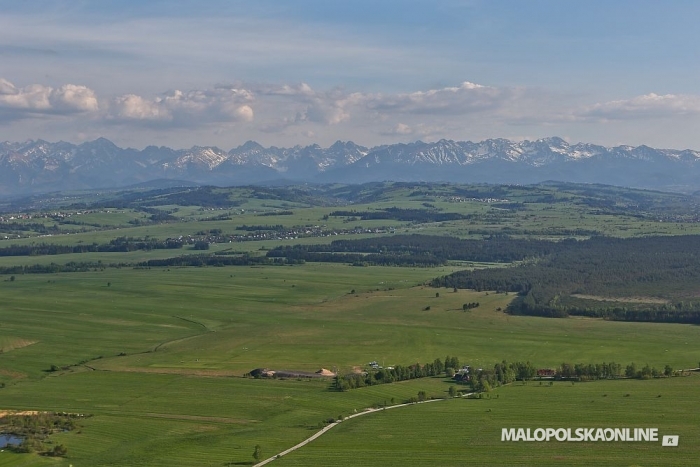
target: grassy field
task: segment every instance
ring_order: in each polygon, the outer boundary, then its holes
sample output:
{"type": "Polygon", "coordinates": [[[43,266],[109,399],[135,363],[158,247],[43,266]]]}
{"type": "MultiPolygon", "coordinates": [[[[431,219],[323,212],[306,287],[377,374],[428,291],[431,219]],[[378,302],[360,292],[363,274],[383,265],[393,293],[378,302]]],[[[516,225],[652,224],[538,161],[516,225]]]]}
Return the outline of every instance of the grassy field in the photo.
{"type": "MultiPolygon", "coordinates": [[[[471,191],[483,191],[483,198],[455,197],[463,187],[453,185],[405,188],[388,184],[374,189],[365,188],[368,194],[350,206],[359,213],[395,207],[406,209],[438,209],[445,213],[464,214],[468,219],[430,223],[417,223],[387,219],[375,220],[329,216],[335,210],[348,210],[347,202],[336,205],[325,205],[324,197],[308,202],[283,201],[272,194],[259,199],[250,197],[252,192],[249,188],[231,188],[229,198],[240,205],[220,209],[166,204],[158,205],[158,196],[150,200],[157,209],[171,213],[178,221],[166,223],[149,223],[149,214],[132,209],[99,208],[99,212],[76,215],[77,209],[66,209],[72,215],[63,219],[37,218],[11,221],[21,223],[38,223],[47,226],[57,225],[63,235],[42,236],[29,232],[18,239],[16,234],[3,238],[4,226],[0,221],[0,245],[42,242],[74,245],[83,242],[104,243],[117,236],[168,238],[183,235],[194,235],[203,229],[219,229],[228,234],[239,233],[235,228],[243,225],[324,226],[327,230],[389,227],[401,232],[426,233],[478,238],[493,233],[508,233],[512,235],[559,238],[572,236],[576,230],[583,232],[623,237],[646,235],[672,235],[700,233],[695,199],[677,200],[678,195],[608,187],[570,186],[509,187],[477,186],[465,187],[471,191]],[[501,192],[500,199],[489,200],[493,190],[501,192]],[[289,211],[294,215],[279,215],[274,212],[289,211]],[[145,225],[131,225],[128,221],[139,221],[145,225]],[[222,215],[231,219],[215,220],[222,215]],[[601,201],[605,208],[597,206],[601,201]]],[[[60,212],[60,208],[52,208],[49,212],[60,212]]]]}
{"type": "MultiPolygon", "coordinates": [[[[514,295],[426,287],[426,281],[470,265],[423,268],[373,267],[308,263],[292,266],[133,269],[127,266],[79,273],[0,275],[0,410],[45,410],[90,414],[76,431],[51,435],[51,442],[68,446],[65,460],[0,451],[0,466],[140,466],[245,465],[252,462],[254,445],[261,444],[266,458],[314,434],[326,420],[374,405],[404,401],[422,391],[443,398],[452,382],[436,377],[339,392],[329,391],[330,379],[258,380],[242,376],[256,367],[313,372],[323,367],[349,373],[375,360],[384,366],[424,363],[455,354],[463,364],[487,368],[501,361],[530,361],[539,368],[553,368],[563,363],[609,363],[696,368],[700,359],[700,330],[697,326],[515,316],[502,313],[514,295]],[[464,313],[463,303],[480,302],[480,307],[464,313]]],[[[402,408],[345,422],[305,448],[272,465],[343,465],[351,459],[366,465],[584,465],[689,465],[700,453],[697,446],[699,421],[691,408],[699,396],[697,376],[657,380],[513,385],[490,392],[489,399],[445,401],[402,408]],[[500,443],[500,427],[564,426],[658,426],[662,433],[681,435],[681,447],[674,450],[649,444],[572,444],[500,443]]],[[[216,228],[231,235],[239,225],[326,225],[330,230],[392,226],[399,233],[449,234],[473,238],[506,231],[516,236],[561,238],[577,228],[619,236],[700,232],[696,222],[655,222],[649,218],[611,214],[580,203],[580,195],[555,189],[508,188],[516,202],[527,202],[512,212],[478,200],[451,201],[444,186],[417,196],[415,187],[367,194],[374,200],[351,205],[357,211],[396,207],[418,209],[427,204],[473,217],[464,220],[421,224],[388,220],[363,221],[325,215],[341,207],[252,198],[237,208],[209,211],[190,206],[162,205],[180,221],[127,227],[129,219],[146,219],[146,214],[128,209],[70,218],[101,226],[64,224],[60,227],[95,231],[0,241],[0,245],[48,242],[63,244],[104,243],[119,236],[168,238],[216,228]],[[279,209],[293,209],[294,215],[259,215],[279,209]],[[203,221],[230,212],[231,220],[203,221]],[[540,199],[545,193],[562,202],[553,204],[540,199]]],[[[0,258],[0,266],[95,261],[121,264],[197,252],[186,249],[0,258]]],[[[258,254],[279,244],[320,243],[375,234],[213,244],[208,253],[230,249],[258,254]]]]}
{"type": "MultiPolygon", "coordinates": [[[[323,420],[349,414],[375,404],[407,399],[422,390],[434,395],[444,395],[448,385],[439,379],[416,380],[398,384],[369,387],[346,393],[328,391],[329,381],[263,380],[95,371],[73,373],[47,378],[32,390],[18,385],[3,390],[3,403],[9,408],[35,407],[40,410],[57,410],[90,414],[94,417],[83,420],[78,431],[53,435],[52,441],[66,445],[70,451],[68,460],[57,465],[147,465],[162,466],[223,465],[228,462],[248,462],[256,444],[264,445],[267,452],[280,451],[303,440],[318,430],[323,420]]],[[[0,465],[43,465],[46,461],[36,456],[21,456],[11,453],[0,453],[0,465]]]]}
{"type": "Polygon", "coordinates": [[[390,410],[346,421],[303,448],[269,464],[283,466],[322,466],[341,465],[348,459],[365,466],[381,466],[548,465],[600,465],[679,466],[696,465],[699,451],[697,442],[700,437],[700,416],[692,408],[696,403],[699,376],[649,381],[604,381],[585,383],[555,382],[552,386],[531,382],[524,386],[519,383],[490,392],[488,399],[465,399],[425,404],[390,410]],[[501,442],[501,428],[561,428],[580,428],[658,428],[660,435],[679,435],[679,447],[662,447],[660,442],[501,442]]]}
{"type": "MultiPolygon", "coordinates": [[[[429,288],[417,284],[451,269],[369,268],[311,263],[292,267],[177,268],[144,270],[110,269],[101,272],[21,276],[14,282],[0,282],[3,299],[3,321],[0,325],[0,379],[8,385],[0,391],[3,409],[53,410],[93,414],[77,432],[54,435],[52,439],[69,447],[69,459],[61,465],[216,465],[250,461],[254,445],[261,444],[268,453],[278,452],[311,435],[323,420],[376,404],[405,400],[421,390],[444,397],[450,384],[440,379],[424,379],[339,393],[328,391],[329,381],[245,379],[240,376],[256,367],[313,371],[322,367],[349,371],[374,359],[389,364],[423,363],[450,354],[474,366],[489,366],[501,360],[529,360],[543,368],[566,362],[616,361],[679,368],[694,366],[700,357],[697,345],[700,329],[692,326],[610,322],[581,319],[548,319],[510,316],[496,310],[506,305],[513,296],[429,288]],[[480,307],[469,312],[461,312],[461,303],[479,301],[480,307]],[[47,373],[52,364],[65,369],[47,373]]],[[[0,465],[56,465],[52,460],[0,452],[0,465]]],[[[587,406],[563,397],[541,402],[560,411],[587,406]]],[[[423,407],[400,409],[415,421],[410,430],[424,431],[423,407]]],[[[529,386],[498,389],[496,393],[529,390],[529,386]]],[[[647,382],[646,384],[680,384],[680,379],[647,382]]],[[[578,384],[565,394],[575,394],[578,388],[594,388],[592,384],[578,384]]],[[[471,414],[458,415],[457,419],[471,420],[471,414]]],[[[631,384],[635,382],[610,382],[600,385],[631,384]]],[[[664,398],[677,406],[677,397],[664,398]]],[[[469,405],[482,401],[457,401],[469,405]]],[[[402,447],[411,452],[413,442],[402,447]]]]}
{"type": "Polygon", "coordinates": [[[508,315],[496,309],[505,307],[513,295],[451,290],[416,286],[432,276],[449,272],[453,268],[360,268],[343,265],[311,263],[303,266],[231,267],[227,268],[111,269],[96,272],[20,276],[17,280],[0,282],[3,304],[2,337],[33,344],[1,354],[5,372],[38,379],[53,365],[64,367],[84,362],[95,369],[160,372],[205,372],[223,375],[241,375],[257,367],[313,371],[322,367],[346,370],[376,360],[388,365],[427,362],[450,353],[478,366],[491,365],[502,360],[530,360],[539,366],[554,366],[566,361],[608,361],[692,368],[700,359],[700,350],[696,346],[700,329],[692,326],[577,319],[558,320],[508,315]],[[478,301],[481,307],[464,313],[461,304],[478,301]]]}

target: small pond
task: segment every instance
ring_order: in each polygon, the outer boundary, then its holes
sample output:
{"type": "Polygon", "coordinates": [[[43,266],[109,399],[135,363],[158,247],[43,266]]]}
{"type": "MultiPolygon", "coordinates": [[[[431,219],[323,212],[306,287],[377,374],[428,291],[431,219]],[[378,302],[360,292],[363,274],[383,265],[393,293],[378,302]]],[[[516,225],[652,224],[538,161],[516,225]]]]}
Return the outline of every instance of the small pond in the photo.
{"type": "Polygon", "coordinates": [[[0,435],[0,448],[5,448],[9,445],[12,445],[17,446],[21,444],[23,440],[22,438],[13,435],[1,434],[0,435]]]}

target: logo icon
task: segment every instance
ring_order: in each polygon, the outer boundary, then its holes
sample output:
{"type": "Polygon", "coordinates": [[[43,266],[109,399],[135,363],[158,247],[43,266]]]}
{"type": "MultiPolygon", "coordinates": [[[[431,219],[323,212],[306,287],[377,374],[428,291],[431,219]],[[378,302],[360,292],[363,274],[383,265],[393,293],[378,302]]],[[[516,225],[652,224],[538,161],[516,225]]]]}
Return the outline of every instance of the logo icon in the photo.
{"type": "Polygon", "coordinates": [[[667,447],[677,447],[679,442],[679,436],[677,435],[664,435],[662,439],[662,446],[667,447]]]}

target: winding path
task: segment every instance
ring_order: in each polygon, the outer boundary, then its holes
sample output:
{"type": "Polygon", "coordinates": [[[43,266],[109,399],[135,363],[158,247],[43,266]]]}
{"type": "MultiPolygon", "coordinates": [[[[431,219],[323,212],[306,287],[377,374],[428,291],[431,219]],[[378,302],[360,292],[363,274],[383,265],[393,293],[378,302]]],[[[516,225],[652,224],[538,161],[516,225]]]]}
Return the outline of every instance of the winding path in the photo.
{"type": "MultiPolygon", "coordinates": [[[[331,423],[310,437],[294,446],[271,457],[261,462],[254,465],[253,467],[258,467],[263,466],[306,445],[319,437],[337,425],[349,419],[385,410],[414,405],[440,401],[451,400],[451,398],[447,398],[445,399],[432,399],[418,402],[398,404],[379,408],[368,408],[360,412],[352,414],[340,421],[331,423]]],[[[467,397],[475,393],[467,393],[459,397],[467,397]]]]}

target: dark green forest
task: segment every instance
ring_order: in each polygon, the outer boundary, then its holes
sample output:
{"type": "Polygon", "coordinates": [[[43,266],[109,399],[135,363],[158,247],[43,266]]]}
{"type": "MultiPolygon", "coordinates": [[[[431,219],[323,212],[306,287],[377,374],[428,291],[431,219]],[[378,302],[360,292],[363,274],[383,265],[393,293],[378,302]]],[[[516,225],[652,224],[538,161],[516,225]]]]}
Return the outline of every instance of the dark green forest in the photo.
{"type": "Polygon", "coordinates": [[[491,236],[483,240],[474,240],[443,236],[417,235],[399,235],[353,240],[337,240],[327,244],[282,246],[274,248],[267,253],[267,257],[279,257],[295,260],[350,263],[372,265],[426,266],[439,266],[451,261],[497,262],[508,263],[547,255],[562,247],[560,243],[543,240],[515,239],[505,236],[491,236]]]}
{"type": "Polygon", "coordinates": [[[621,239],[598,237],[583,241],[564,241],[547,256],[512,267],[461,271],[434,279],[430,284],[436,287],[464,288],[502,292],[516,292],[518,296],[506,311],[515,314],[555,317],[575,315],[630,321],[678,322],[700,324],[700,287],[700,236],[676,236],[621,239]]]}
{"type": "Polygon", "coordinates": [[[452,261],[504,263],[521,263],[505,267],[461,271],[434,279],[431,286],[515,293],[519,294],[508,309],[508,313],[549,317],[586,316],[617,320],[700,323],[700,236],[648,237],[624,239],[597,236],[587,240],[568,239],[556,242],[544,240],[520,239],[503,236],[491,236],[481,240],[460,239],[452,237],[416,235],[397,235],[356,240],[338,240],[326,245],[299,245],[278,247],[266,253],[269,258],[283,258],[288,262],[335,262],[359,265],[412,266],[425,267],[445,265],[452,261]]]}

